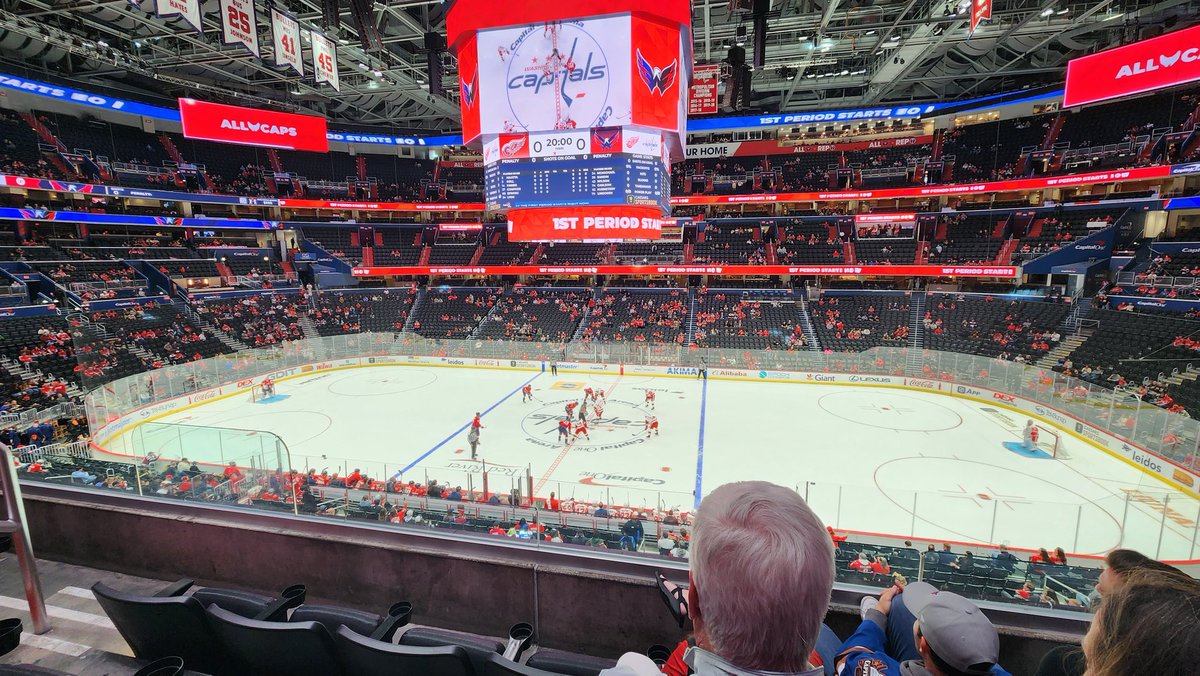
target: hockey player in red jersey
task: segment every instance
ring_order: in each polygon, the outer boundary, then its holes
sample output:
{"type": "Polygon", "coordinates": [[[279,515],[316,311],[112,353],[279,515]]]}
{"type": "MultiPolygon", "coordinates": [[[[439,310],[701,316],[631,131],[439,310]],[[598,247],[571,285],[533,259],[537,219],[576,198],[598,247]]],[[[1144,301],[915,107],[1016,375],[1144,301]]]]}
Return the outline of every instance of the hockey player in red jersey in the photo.
{"type": "Polygon", "coordinates": [[[659,436],[659,422],[656,416],[648,414],[645,416],[644,429],[647,439],[652,435],[659,436]]]}
{"type": "Polygon", "coordinates": [[[655,409],[655,400],[656,396],[654,391],[648,388],[645,392],[644,404],[651,409],[655,409]]]}

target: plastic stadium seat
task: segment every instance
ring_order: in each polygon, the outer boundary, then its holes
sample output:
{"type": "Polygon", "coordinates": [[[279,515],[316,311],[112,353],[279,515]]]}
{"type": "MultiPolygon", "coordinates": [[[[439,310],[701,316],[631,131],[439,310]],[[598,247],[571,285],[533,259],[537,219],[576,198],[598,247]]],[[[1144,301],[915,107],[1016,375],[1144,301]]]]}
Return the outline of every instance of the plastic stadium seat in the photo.
{"type": "Polygon", "coordinates": [[[388,675],[403,676],[407,674],[434,676],[473,676],[477,673],[465,648],[457,645],[422,647],[399,645],[376,640],[358,633],[343,625],[336,630],[335,638],[336,650],[344,672],[358,676],[388,675]]]}
{"type": "Polygon", "coordinates": [[[617,661],[608,659],[575,653],[541,648],[527,658],[525,662],[530,667],[536,668],[572,676],[595,676],[601,671],[615,666],[617,661]]]}
{"type": "Polygon", "coordinates": [[[369,637],[384,620],[381,616],[371,613],[345,608],[310,604],[306,604],[296,608],[292,613],[288,622],[315,622],[322,625],[331,635],[337,632],[339,627],[344,626],[359,634],[369,637]]]}
{"type": "Polygon", "coordinates": [[[225,674],[224,663],[217,639],[205,618],[205,608],[199,600],[190,596],[149,597],[123,593],[98,582],[91,587],[98,602],[138,658],[153,660],[171,656],[181,656],[191,669],[210,674],[225,674]]]}
{"type": "Polygon", "coordinates": [[[443,646],[460,646],[467,650],[477,673],[483,673],[483,665],[490,656],[502,654],[505,646],[502,642],[494,638],[430,627],[417,626],[411,628],[402,635],[399,641],[401,645],[430,647],[443,646]]]}
{"type": "Polygon", "coordinates": [[[229,668],[237,673],[261,676],[335,676],[342,673],[334,651],[333,639],[323,626],[316,622],[273,622],[248,619],[214,605],[205,610],[214,634],[220,642],[230,660],[229,668]]]}
{"type": "Polygon", "coordinates": [[[483,676],[564,676],[557,672],[544,670],[510,661],[499,655],[490,655],[484,664],[483,676]]]}
{"type": "Polygon", "coordinates": [[[4,655],[19,646],[21,634],[23,630],[23,626],[21,620],[17,618],[11,618],[0,620],[0,655],[4,655]]]}

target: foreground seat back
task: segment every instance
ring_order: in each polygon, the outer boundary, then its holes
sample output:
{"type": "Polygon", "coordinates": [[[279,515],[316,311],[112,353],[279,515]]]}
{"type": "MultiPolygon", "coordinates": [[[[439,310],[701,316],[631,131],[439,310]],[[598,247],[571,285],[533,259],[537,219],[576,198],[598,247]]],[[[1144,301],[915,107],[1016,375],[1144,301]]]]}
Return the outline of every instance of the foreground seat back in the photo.
{"type": "Polygon", "coordinates": [[[173,656],[182,657],[190,669],[206,673],[223,674],[224,655],[206,619],[203,605],[195,599],[187,596],[159,597],[147,597],[124,593],[98,582],[91,588],[98,602],[138,658],[152,660],[173,656]]]}
{"type": "Polygon", "coordinates": [[[558,672],[548,671],[520,664],[509,660],[500,655],[490,655],[484,664],[484,676],[564,676],[558,672]]]}
{"type": "Polygon", "coordinates": [[[225,649],[230,661],[229,669],[238,673],[259,676],[337,676],[342,673],[336,658],[332,638],[321,624],[314,622],[272,622],[249,619],[223,609],[216,604],[205,609],[213,633],[225,649]]]}
{"type": "Polygon", "coordinates": [[[322,625],[331,635],[335,634],[340,626],[346,626],[357,633],[369,637],[384,620],[381,616],[375,614],[352,609],[314,604],[304,604],[292,611],[289,621],[294,622],[316,622],[322,625]]]}
{"type": "Polygon", "coordinates": [[[466,649],[456,645],[433,647],[421,647],[398,645],[375,640],[357,633],[345,625],[337,630],[335,637],[336,648],[344,672],[358,676],[477,676],[466,649]]]}

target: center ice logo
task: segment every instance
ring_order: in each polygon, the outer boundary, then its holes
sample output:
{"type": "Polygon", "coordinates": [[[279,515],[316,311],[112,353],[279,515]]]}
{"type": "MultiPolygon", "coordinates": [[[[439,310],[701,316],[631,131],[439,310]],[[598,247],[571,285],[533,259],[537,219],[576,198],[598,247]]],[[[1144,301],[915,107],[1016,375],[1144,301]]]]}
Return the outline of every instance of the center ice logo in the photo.
{"type": "MultiPolygon", "coordinates": [[[[591,403],[588,404],[587,423],[590,439],[572,436],[574,450],[589,452],[611,450],[645,443],[645,413],[635,402],[609,399],[604,404],[604,416],[596,418],[591,403]]],[[[566,416],[565,407],[567,403],[580,400],[568,399],[544,402],[539,408],[525,416],[521,424],[527,442],[541,447],[559,449],[565,445],[559,440],[558,423],[566,416]]],[[[578,423],[578,406],[570,417],[574,426],[578,423]]]]}
{"type": "Polygon", "coordinates": [[[609,61],[601,45],[582,22],[558,24],[556,31],[537,29],[525,30],[513,44],[508,58],[507,91],[508,105],[515,121],[522,129],[541,131],[553,129],[601,127],[612,112],[608,102],[611,81],[609,61]]]}

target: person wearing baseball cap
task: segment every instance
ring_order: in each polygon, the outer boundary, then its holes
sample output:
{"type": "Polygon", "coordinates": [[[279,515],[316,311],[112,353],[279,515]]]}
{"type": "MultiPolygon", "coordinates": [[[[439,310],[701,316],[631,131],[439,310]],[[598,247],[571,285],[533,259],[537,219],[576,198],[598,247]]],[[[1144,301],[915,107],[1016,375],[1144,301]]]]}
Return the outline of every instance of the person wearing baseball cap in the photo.
{"type": "Polygon", "coordinates": [[[956,594],[938,591],[926,583],[913,583],[907,592],[897,585],[886,590],[874,605],[864,604],[864,620],[856,632],[844,642],[837,658],[838,673],[868,676],[885,676],[893,674],[909,676],[1012,676],[997,664],[999,657],[999,638],[994,626],[972,602],[956,594]],[[886,652],[888,624],[894,624],[901,618],[889,618],[895,598],[903,592],[906,609],[916,618],[908,627],[919,658],[901,661],[886,652]]]}

